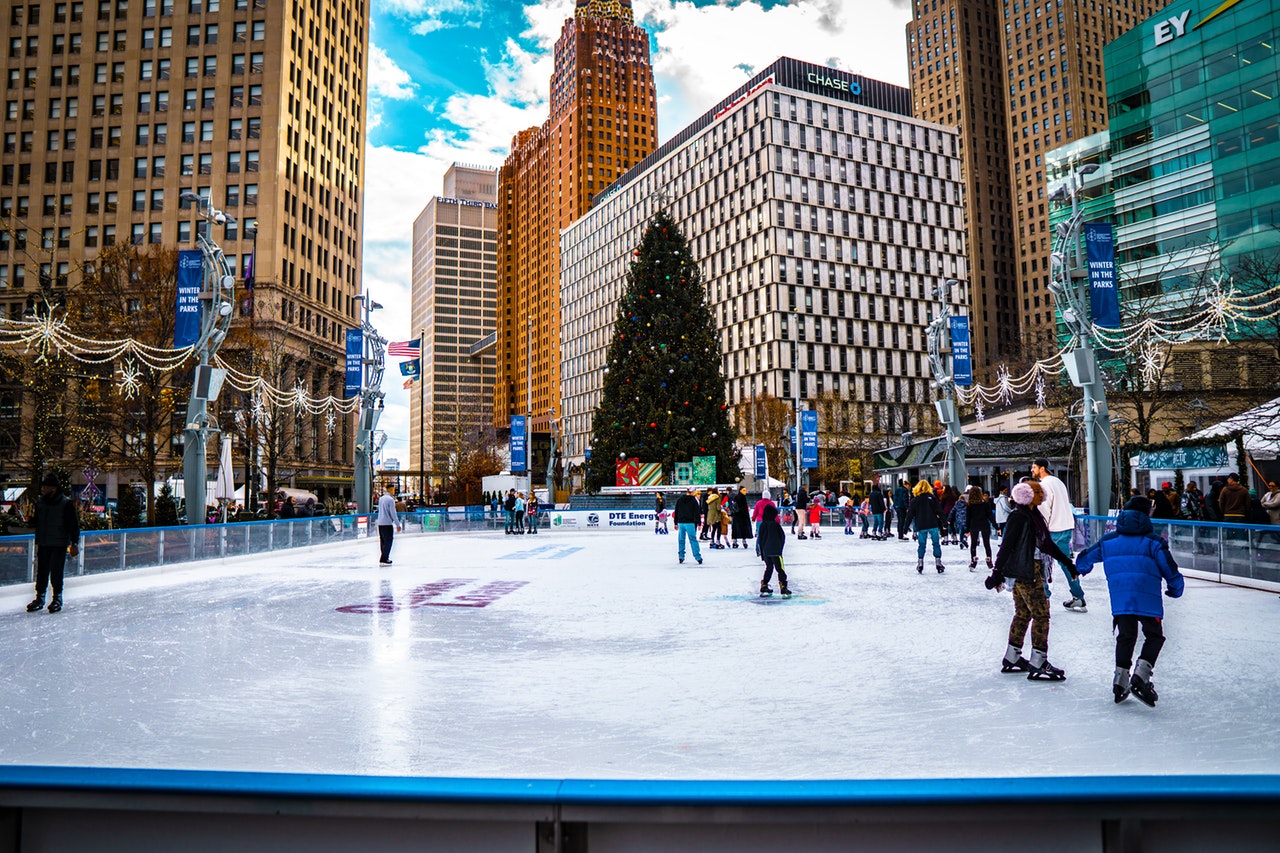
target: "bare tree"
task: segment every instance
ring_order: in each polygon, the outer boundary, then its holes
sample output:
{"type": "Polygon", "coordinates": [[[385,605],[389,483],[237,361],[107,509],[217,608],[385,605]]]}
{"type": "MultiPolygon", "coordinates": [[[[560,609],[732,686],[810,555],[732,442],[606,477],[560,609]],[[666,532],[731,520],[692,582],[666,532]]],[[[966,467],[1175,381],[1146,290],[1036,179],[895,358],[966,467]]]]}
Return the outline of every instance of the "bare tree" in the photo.
{"type": "Polygon", "coordinates": [[[755,443],[765,445],[770,477],[785,479],[784,475],[788,470],[789,454],[794,454],[794,448],[789,448],[786,436],[793,423],[793,413],[791,404],[767,393],[763,393],[748,401],[735,405],[733,409],[733,421],[739,435],[744,439],[750,439],[754,431],[755,443]]]}

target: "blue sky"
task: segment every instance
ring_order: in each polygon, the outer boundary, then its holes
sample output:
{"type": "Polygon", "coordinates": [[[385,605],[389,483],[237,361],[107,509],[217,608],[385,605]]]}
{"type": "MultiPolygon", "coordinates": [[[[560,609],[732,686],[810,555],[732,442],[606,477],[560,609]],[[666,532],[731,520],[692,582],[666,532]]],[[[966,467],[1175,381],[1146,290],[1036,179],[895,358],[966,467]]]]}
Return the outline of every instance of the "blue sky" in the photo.
{"type": "MultiPolygon", "coordinates": [[[[545,121],[552,48],[565,19],[572,16],[574,0],[522,3],[515,0],[372,0],[369,125],[366,153],[364,288],[388,309],[373,318],[383,335],[397,341],[409,338],[410,235],[413,221],[428,199],[439,192],[443,173],[453,161],[499,167],[515,132],[545,121]]],[[[658,131],[661,142],[672,136],[760,68],[782,55],[828,65],[900,85],[907,85],[905,26],[910,16],[908,0],[745,0],[633,0],[636,22],[650,32],[658,100],[658,131]]],[[[394,366],[386,376],[387,408],[380,425],[389,435],[384,455],[408,463],[408,399],[394,366]]]]}

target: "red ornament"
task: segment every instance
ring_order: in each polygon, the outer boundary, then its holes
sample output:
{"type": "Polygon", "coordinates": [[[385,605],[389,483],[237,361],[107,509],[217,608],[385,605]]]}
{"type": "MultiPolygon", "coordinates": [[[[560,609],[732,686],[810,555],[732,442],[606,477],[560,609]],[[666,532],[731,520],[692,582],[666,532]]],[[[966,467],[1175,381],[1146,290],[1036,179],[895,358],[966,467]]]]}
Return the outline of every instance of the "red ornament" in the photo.
{"type": "Polygon", "coordinates": [[[656,428],[657,425],[656,422],[651,422],[650,424],[650,428],[656,428]]]}

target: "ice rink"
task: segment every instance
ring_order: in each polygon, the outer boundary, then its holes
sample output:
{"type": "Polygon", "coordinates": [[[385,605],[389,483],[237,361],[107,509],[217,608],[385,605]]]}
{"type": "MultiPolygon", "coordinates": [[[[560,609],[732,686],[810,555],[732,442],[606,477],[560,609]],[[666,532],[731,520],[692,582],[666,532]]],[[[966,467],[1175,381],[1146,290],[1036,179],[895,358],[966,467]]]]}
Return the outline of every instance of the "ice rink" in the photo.
{"type": "Polygon", "coordinates": [[[1190,579],[1183,599],[1166,601],[1166,644],[1155,672],[1158,707],[1111,701],[1114,638],[1102,571],[1085,579],[1089,613],[1065,612],[1063,578],[1055,583],[1049,659],[1068,673],[1057,685],[998,672],[1013,606],[1010,595],[988,592],[957,547],[946,547],[947,572],[915,573],[915,543],[862,541],[833,529],[816,541],[787,540],[786,560],[798,598],[761,603],[755,596],[762,565],[751,551],[703,549],[704,565],[676,564],[676,537],[645,532],[559,531],[515,538],[498,533],[399,535],[390,568],[378,568],[375,539],[217,563],[68,580],[65,612],[27,614],[28,585],[0,590],[0,644],[5,649],[0,707],[0,762],[13,765],[172,768],[437,777],[656,779],[879,779],[1280,773],[1280,599],[1275,595],[1190,579]]]}

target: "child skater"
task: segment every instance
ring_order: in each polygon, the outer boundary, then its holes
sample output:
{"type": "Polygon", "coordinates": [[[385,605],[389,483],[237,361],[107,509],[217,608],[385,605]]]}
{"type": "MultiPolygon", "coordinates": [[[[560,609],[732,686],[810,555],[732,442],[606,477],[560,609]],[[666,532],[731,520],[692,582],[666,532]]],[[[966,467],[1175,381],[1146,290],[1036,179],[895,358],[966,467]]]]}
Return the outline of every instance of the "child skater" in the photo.
{"type": "Polygon", "coordinates": [[[772,590],[768,584],[776,569],[780,586],[780,591],[783,598],[790,598],[792,593],[789,588],[782,558],[786,535],[778,519],[778,508],[770,503],[763,509],[759,535],[760,554],[765,564],[765,569],[760,588],[760,598],[772,596],[772,590]]]}
{"type": "Polygon", "coordinates": [[[1005,579],[1014,579],[1013,595],[1015,603],[1015,612],[1010,628],[1007,651],[1002,661],[1002,673],[1027,672],[1029,680],[1063,681],[1065,672],[1048,662],[1047,655],[1050,613],[1044,587],[1041,564],[1035,557],[1036,548],[1058,559],[1074,573],[1073,561],[1053,542],[1043,517],[1036,507],[1042,497],[1030,484],[1020,483],[1013,488],[1012,499],[1015,506],[1009,517],[991,576],[985,582],[988,589],[1002,589],[1005,579]],[[1021,656],[1021,650],[1029,624],[1031,627],[1033,652],[1030,662],[1021,656]]]}
{"type": "Polygon", "coordinates": [[[1138,495],[1130,499],[1117,519],[1115,532],[1107,534],[1079,555],[1076,568],[1080,575],[1088,574],[1097,562],[1101,562],[1107,579],[1113,615],[1113,625],[1117,632],[1113,686],[1114,701],[1119,704],[1131,693],[1153,708],[1158,698],[1151,680],[1152,670],[1165,639],[1162,630],[1163,606],[1160,593],[1162,582],[1166,585],[1165,596],[1179,598],[1184,592],[1184,580],[1165,540],[1154,534],[1150,517],[1150,500],[1138,495]],[[1129,673],[1140,624],[1145,640],[1131,679],[1129,673]]]}
{"type": "Polygon", "coordinates": [[[820,501],[811,499],[807,509],[810,526],[809,536],[814,539],[821,538],[819,530],[822,515],[823,507],[820,501]]]}

